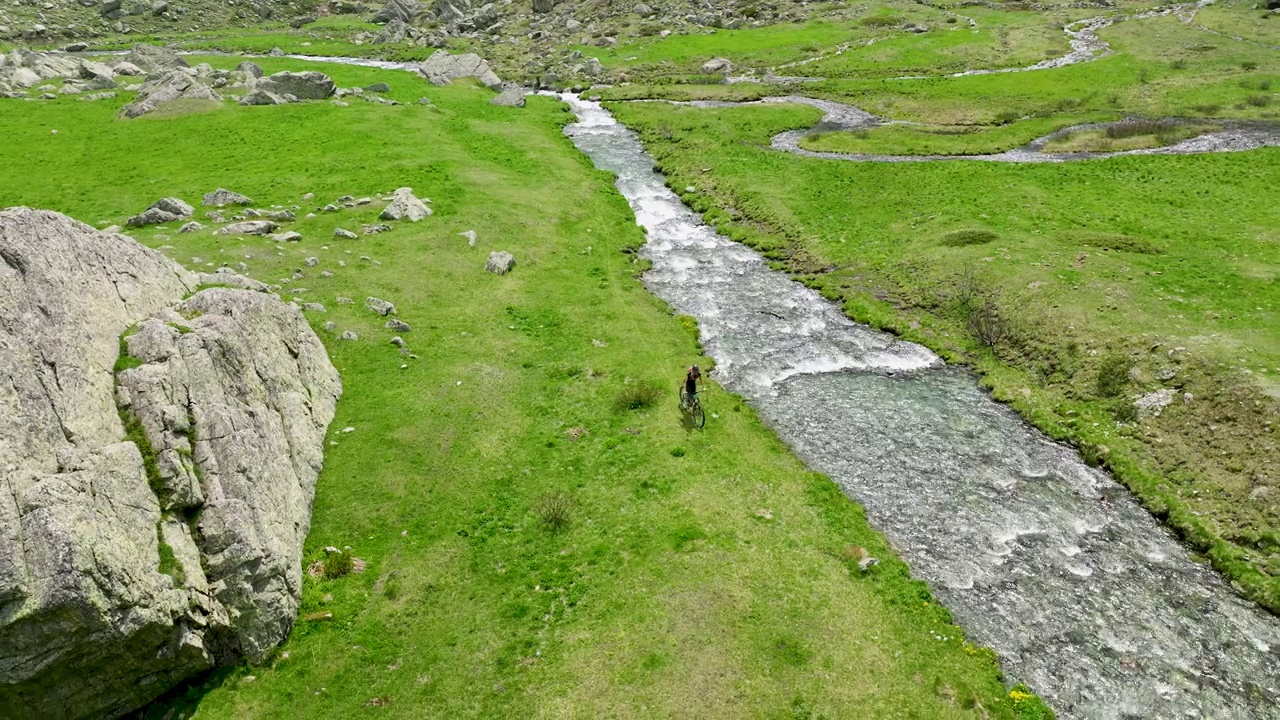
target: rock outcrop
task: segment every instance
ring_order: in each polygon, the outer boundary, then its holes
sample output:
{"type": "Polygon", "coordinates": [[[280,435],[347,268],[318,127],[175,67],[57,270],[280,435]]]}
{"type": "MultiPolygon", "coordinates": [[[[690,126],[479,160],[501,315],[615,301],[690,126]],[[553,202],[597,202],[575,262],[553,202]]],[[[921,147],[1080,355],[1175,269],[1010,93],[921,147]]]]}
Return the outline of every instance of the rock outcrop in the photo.
{"type": "Polygon", "coordinates": [[[378,217],[385,220],[397,220],[406,219],[412,222],[416,222],[432,215],[432,210],[420,199],[413,195],[412,188],[400,188],[393,192],[391,201],[378,217]]]}
{"type": "Polygon", "coordinates": [[[199,289],[202,284],[262,287],[233,273],[195,274],[124,236],[105,234],[56,213],[16,208],[0,211],[0,461],[0,705],[7,717],[114,717],[140,706],[194,673],[244,657],[258,661],[285,636],[294,621],[301,582],[300,557],[326,430],[342,387],[324,349],[297,309],[261,292],[223,287],[199,289]],[[121,359],[122,333],[129,359],[121,359]]]}
{"type": "Polygon", "coordinates": [[[502,89],[503,83],[485,60],[478,55],[470,53],[455,56],[442,49],[433,54],[419,66],[419,72],[434,85],[447,85],[456,80],[467,77],[473,77],[492,89],[498,90],[502,89]]]}
{"type": "Polygon", "coordinates": [[[135,118],[153,111],[165,104],[179,100],[192,100],[221,101],[221,97],[208,85],[202,82],[195,69],[181,67],[150,76],[134,100],[121,109],[120,116],[128,118],[135,118]]]}

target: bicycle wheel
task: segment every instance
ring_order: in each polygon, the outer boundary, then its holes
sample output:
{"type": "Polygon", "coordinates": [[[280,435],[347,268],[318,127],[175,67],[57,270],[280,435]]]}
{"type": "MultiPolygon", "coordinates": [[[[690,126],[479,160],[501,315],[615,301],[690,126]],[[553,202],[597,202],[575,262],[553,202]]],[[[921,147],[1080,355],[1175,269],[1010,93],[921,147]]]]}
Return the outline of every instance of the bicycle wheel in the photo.
{"type": "Polygon", "coordinates": [[[695,400],[695,401],[691,410],[693,424],[697,427],[702,429],[705,425],[706,417],[700,401],[695,400]]]}

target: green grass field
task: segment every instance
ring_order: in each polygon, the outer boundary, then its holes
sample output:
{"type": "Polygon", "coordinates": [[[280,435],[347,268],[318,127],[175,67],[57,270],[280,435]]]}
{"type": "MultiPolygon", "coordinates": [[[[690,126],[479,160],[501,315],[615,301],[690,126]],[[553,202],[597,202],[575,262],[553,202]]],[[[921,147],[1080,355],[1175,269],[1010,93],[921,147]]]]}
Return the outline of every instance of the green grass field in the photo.
{"type": "Polygon", "coordinates": [[[1139,157],[1063,164],[949,163],[858,163],[802,158],[769,149],[769,137],[782,130],[810,127],[821,113],[811,107],[770,105],[714,110],[671,106],[663,102],[613,105],[618,118],[639,132],[674,188],[700,187],[685,199],[729,236],[752,245],[829,297],[843,301],[852,316],[932,346],[950,359],[975,365],[995,394],[1052,435],[1081,445],[1088,458],[1109,465],[1141,498],[1258,600],[1280,609],[1280,503],[1256,489],[1274,481],[1280,363],[1280,295],[1275,286],[1280,257],[1268,194],[1280,179],[1280,149],[1198,156],[1139,157]],[[1149,420],[1136,421],[1124,400],[1097,390],[1106,359],[1119,356],[1121,374],[1134,367],[1134,381],[1121,376],[1122,398],[1170,384],[1197,399],[1149,420]],[[1006,316],[1001,335],[985,345],[972,328],[977,307],[1006,316]]]}
{"type": "Polygon", "coordinates": [[[1108,113],[1076,114],[1016,121],[1007,125],[981,126],[885,125],[861,131],[821,132],[805,136],[800,143],[802,148],[815,151],[860,154],[899,155],[973,155],[997,153],[1023,146],[1039,138],[1069,126],[1117,119],[1116,115],[1108,113]]]}
{"type": "MultiPolygon", "coordinates": [[[[368,570],[336,579],[306,579],[298,625],[270,663],[226,669],[150,709],[157,717],[351,717],[374,711],[386,716],[841,716],[851,711],[874,717],[1046,717],[1040,701],[1004,686],[992,653],[965,643],[961,631],[830,481],[806,470],[740,400],[711,385],[705,431],[685,426],[674,404],[682,367],[702,358],[691,319],[674,316],[634,278],[640,266],[620,250],[644,240],[625,202],[560,133],[568,112],[549,98],[532,98],[525,110],[492,107],[488,90],[462,85],[437,89],[412,76],[324,65],[341,87],[388,80],[403,106],[306,104],[275,107],[223,106],[193,114],[119,122],[113,116],[128,94],[106,101],[7,102],[0,116],[0,167],[38,167],[38,172],[0,174],[0,204],[51,208],[99,226],[120,222],[164,195],[194,200],[219,185],[247,194],[260,206],[298,206],[297,245],[149,228],[134,235],[192,268],[246,262],[253,277],[283,284],[281,296],[325,304],[327,312],[309,314],[343,377],[344,389],[319,482],[305,562],[321,558],[324,546],[351,546],[368,570]],[[374,222],[381,203],[304,219],[304,213],[342,195],[369,196],[403,186],[433,200],[434,217],[355,240],[335,239],[332,230],[374,222]],[[416,360],[398,354],[379,318],[360,307],[366,295],[394,301],[416,360]],[[489,250],[514,252],[516,269],[502,278],[481,271],[489,250]],[[567,503],[567,522],[558,528],[546,523],[548,497],[567,503]],[[883,561],[864,576],[857,568],[860,547],[883,561]],[[343,329],[359,332],[359,342],[338,340],[343,329]],[[477,249],[458,234],[477,231],[477,249]]],[[[267,72],[306,64],[264,59],[267,72]]],[[[234,67],[236,58],[213,58],[214,66],[234,67]]]]}

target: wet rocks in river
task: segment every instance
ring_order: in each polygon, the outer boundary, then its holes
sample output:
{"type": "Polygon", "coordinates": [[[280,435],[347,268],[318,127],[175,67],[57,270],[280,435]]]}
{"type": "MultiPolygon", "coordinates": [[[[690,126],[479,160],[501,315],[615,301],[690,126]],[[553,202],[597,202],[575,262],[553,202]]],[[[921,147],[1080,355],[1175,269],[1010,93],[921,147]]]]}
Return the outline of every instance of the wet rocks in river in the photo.
{"type": "Polygon", "coordinates": [[[486,271],[494,274],[501,275],[506,274],[512,270],[515,264],[515,259],[513,255],[505,251],[496,251],[489,254],[485,267],[486,271]]]}
{"type": "Polygon", "coordinates": [[[397,220],[406,219],[412,222],[416,222],[431,215],[432,211],[425,203],[414,195],[411,188],[406,187],[397,189],[392,195],[392,200],[379,216],[383,220],[397,220]]]}

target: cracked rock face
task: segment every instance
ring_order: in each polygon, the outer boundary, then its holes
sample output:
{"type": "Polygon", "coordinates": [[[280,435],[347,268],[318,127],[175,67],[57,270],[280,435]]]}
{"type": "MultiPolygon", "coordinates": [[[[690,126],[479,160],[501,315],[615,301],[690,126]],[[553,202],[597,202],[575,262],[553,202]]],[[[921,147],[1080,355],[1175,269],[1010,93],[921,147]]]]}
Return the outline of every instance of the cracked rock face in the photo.
{"type": "MultiPolygon", "coordinates": [[[[16,717],[112,717],[138,707],[194,673],[243,657],[258,660],[285,636],[294,621],[301,582],[300,549],[308,528],[314,483],[322,461],[323,435],[342,387],[323,347],[296,309],[258,291],[221,287],[195,291],[206,281],[226,282],[231,274],[197,275],[124,236],[105,234],[56,213],[18,208],[0,211],[0,454],[0,706],[16,717]],[[123,333],[126,341],[132,367],[115,372],[123,333]]],[[[238,287],[259,286],[246,278],[238,287]]]]}

